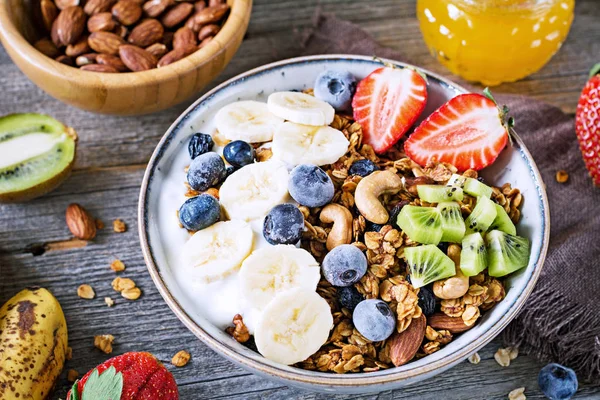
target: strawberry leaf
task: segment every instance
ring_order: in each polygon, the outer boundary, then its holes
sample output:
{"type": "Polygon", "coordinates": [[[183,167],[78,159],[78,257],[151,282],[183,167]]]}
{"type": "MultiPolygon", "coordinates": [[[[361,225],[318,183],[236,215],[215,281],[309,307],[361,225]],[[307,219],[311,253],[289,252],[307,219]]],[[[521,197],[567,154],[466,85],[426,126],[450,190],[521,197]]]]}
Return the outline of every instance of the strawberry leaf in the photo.
{"type": "Polygon", "coordinates": [[[599,74],[600,74],[600,63],[596,64],[595,64],[591,70],[589,76],[591,78],[596,75],[599,74]]]}
{"type": "Polygon", "coordinates": [[[113,365],[101,374],[95,368],[87,381],[82,392],[81,400],[120,400],[123,387],[123,377],[121,372],[117,372],[113,365]]]}
{"type": "Polygon", "coordinates": [[[73,385],[71,389],[71,393],[70,400],[80,400],[80,397],[78,391],[78,386],[79,380],[76,380],[73,385]]]}

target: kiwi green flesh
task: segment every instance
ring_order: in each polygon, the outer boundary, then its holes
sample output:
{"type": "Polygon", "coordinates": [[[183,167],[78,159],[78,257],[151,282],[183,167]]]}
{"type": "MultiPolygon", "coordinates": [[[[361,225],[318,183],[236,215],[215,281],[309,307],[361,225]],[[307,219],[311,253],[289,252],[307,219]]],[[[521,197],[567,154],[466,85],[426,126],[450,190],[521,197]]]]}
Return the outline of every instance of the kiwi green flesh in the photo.
{"type": "Polygon", "coordinates": [[[432,282],[454,276],[456,272],[454,262],[435,245],[421,245],[423,246],[411,247],[406,248],[404,252],[410,273],[411,284],[416,288],[422,287],[432,282]]]}
{"type": "Polygon", "coordinates": [[[415,242],[419,243],[436,245],[440,243],[443,232],[441,224],[439,211],[433,207],[424,207],[408,205],[403,207],[397,218],[397,224],[408,237],[415,242]]]}
{"type": "Polygon", "coordinates": [[[446,186],[462,188],[464,192],[472,196],[476,197],[483,196],[491,199],[492,192],[492,188],[475,179],[456,174],[453,174],[449,180],[446,186]]]}
{"type": "Polygon", "coordinates": [[[462,188],[450,186],[432,185],[417,185],[417,189],[418,193],[420,199],[425,201],[429,203],[437,203],[446,201],[450,201],[454,200],[459,201],[463,200],[464,196],[462,188]]]}
{"type": "Polygon", "coordinates": [[[495,277],[502,277],[527,266],[529,262],[530,250],[530,245],[529,240],[515,235],[511,235],[498,230],[492,230],[486,236],[488,259],[488,275],[495,277]]]}
{"type": "Polygon", "coordinates": [[[436,206],[440,213],[440,218],[442,229],[442,235],[441,240],[442,242],[461,243],[466,231],[465,223],[462,214],[461,208],[459,204],[455,202],[441,202],[436,206]]]}
{"type": "Polygon", "coordinates": [[[75,141],[68,133],[64,125],[52,118],[44,115],[34,114],[13,114],[0,118],[0,155],[3,146],[7,146],[14,140],[20,140],[24,146],[28,143],[22,139],[29,137],[33,140],[41,135],[48,135],[52,136],[53,145],[44,152],[25,159],[20,159],[10,165],[0,167],[0,202],[7,202],[25,201],[44,194],[58,186],[69,175],[75,156],[75,141]]]}
{"type": "Polygon", "coordinates": [[[475,207],[465,221],[466,227],[466,233],[468,234],[476,232],[486,232],[495,220],[497,214],[496,207],[496,203],[484,196],[478,198],[475,207]]]}
{"type": "Polygon", "coordinates": [[[462,242],[462,248],[460,256],[460,266],[462,273],[466,276],[475,276],[484,270],[487,266],[487,249],[483,238],[480,233],[476,232],[469,235],[465,236],[462,242]]]}
{"type": "Polygon", "coordinates": [[[498,230],[502,231],[511,235],[516,235],[516,228],[509,216],[506,212],[504,208],[498,204],[494,204],[496,205],[497,214],[496,217],[489,228],[489,230],[498,230]]]}

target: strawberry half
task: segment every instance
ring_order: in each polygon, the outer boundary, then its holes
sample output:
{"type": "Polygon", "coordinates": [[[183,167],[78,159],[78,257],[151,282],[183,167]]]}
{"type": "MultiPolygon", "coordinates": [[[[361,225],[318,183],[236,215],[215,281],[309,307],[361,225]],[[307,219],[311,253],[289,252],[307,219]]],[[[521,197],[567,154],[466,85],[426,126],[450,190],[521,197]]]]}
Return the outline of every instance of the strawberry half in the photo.
{"type": "Polygon", "coordinates": [[[375,152],[380,154],[388,150],[410,129],[424,109],[427,99],[427,88],[426,81],[414,70],[407,68],[382,67],[374,71],[358,84],[352,103],[354,118],[362,127],[363,137],[364,142],[372,146],[375,152]]]}
{"type": "Polygon", "coordinates": [[[152,354],[144,352],[130,352],[110,359],[101,364],[96,368],[83,376],[81,380],[76,381],[67,396],[67,400],[154,400],[158,399],[165,400],[179,400],[178,389],[174,377],[152,354]]]}
{"type": "Polygon", "coordinates": [[[407,156],[420,165],[424,166],[433,161],[449,163],[457,167],[459,171],[464,171],[469,169],[480,170],[493,163],[507,143],[509,137],[508,129],[513,120],[506,118],[507,109],[500,110],[491,96],[487,97],[479,94],[471,93],[456,96],[443,105],[422,122],[405,142],[404,149],[407,156]]]}
{"type": "Polygon", "coordinates": [[[596,64],[590,73],[590,78],[586,84],[580,96],[576,111],[576,131],[585,164],[595,185],[600,186],[600,64],[596,64]]]}

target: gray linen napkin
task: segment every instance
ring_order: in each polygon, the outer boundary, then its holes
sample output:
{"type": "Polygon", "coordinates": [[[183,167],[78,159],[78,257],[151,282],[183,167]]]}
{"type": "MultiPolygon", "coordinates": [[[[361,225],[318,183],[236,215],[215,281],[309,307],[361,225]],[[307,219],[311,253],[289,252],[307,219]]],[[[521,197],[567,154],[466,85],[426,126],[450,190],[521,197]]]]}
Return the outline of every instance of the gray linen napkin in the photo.
{"type": "MultiPolygon", "coordinates": [[[[507,104],[516,121],[516,129],[533,155],[547,188],[551,217],[551,242],[542,275],[524,309],[504,332],[505,344],[519,346],[521,352],[531,354],[541,360],[559,362],[576,370],[581,379],[600,383],[600,312],[598,305],[600,298],[600,279],[595,275],[600,273],[600,190],[594,187],[582,160],[574,129],[574,118],[555,107],[530,98],[518,96],[496,96],[500,104],[507,104]],[[570,174],[568,183],[556,183],[555,175],[562,168],[570,174]]],[[[370,55],[402,61],[411,62],[394,50],[378,45],[370,35],[354,24],[317,12],[313,28],[303,33],[301,54],[307,55],[332,53],[370,55]]]]}

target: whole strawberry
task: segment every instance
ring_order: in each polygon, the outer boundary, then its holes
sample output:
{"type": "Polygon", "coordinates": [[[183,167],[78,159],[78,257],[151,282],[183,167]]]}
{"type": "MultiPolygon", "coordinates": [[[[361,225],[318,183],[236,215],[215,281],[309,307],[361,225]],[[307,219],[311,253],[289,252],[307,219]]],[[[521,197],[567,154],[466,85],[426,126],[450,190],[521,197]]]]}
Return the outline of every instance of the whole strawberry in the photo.
{"type": "Polygon", "coordinates": [[[67,396],[67,400],[179,400],[177,385],[173,376],[152,354],[144,352],[130,352],[110,359],[103,363],[83,376],[81,380],[76,381],[67,396]]]}
{"type": "Polygon", "coordinates": [[[584,161],[591,177],[596,186],[600,186],[600,62],[591,70],[590,77],[581,94],[576,111],[576,131],[584,161]]]}

